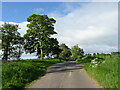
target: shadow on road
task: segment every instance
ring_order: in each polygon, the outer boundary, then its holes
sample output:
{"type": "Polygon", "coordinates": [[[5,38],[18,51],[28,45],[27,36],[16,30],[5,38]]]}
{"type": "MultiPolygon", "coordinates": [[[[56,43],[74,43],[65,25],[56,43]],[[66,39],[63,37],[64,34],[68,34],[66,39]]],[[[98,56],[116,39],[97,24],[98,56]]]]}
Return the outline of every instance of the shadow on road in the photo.
{"type": "Polygon", "coordinates": [[[83,67],[83,65],[81,65],[73,61],[71,62],[72,61],[68,62],[67,62],[59,64],[54,65],[48,68],[47,72],[45,73],[57,73],[68,72],[72,72],[76,70],[82,69],[83,67]]]}

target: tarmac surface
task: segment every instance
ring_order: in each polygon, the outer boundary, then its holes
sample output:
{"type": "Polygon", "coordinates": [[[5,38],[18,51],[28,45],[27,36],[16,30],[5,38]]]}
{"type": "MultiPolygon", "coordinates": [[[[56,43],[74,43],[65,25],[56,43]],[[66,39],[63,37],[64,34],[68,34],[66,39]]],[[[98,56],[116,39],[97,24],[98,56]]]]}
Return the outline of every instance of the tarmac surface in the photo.
{"type": "Polygon", "coordinates": [[[33,83],[27,88],[102,88],[95,82],[97,81],[92,80],[89,76],[85,71],[86,70],[81,69],[83,68],[83,65],[81,64],[79,64],[74,61],[69,61],[67,62],[55,64],[49,67],[46,74],[44,74],[46,75],[42,77],[33,83]]]}

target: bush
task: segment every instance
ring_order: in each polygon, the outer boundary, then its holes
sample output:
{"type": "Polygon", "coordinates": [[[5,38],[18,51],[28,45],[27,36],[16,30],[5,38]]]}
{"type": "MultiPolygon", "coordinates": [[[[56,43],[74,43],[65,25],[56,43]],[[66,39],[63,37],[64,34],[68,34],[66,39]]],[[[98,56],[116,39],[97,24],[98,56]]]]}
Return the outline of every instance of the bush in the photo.
{"type": "Polygon", "coordinates": [[[87,56],[85,56],[80,59],[76,59],[76,62],[81,63],[87,63],[92,61],[90,60],[92,60],[96,57],[93,57],[89,55],[87,56]]]}

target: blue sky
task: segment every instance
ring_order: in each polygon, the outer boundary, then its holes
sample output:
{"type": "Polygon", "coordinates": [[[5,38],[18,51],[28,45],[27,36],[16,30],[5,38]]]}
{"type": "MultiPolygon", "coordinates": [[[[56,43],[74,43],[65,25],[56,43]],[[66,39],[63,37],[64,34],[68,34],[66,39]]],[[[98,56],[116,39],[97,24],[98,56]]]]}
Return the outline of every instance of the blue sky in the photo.
{"type": "MultiPolygon", "coordinates": [[[[66,2],[3,2],[2,7],[2,16],[3,14],[2,20],[8,22],[16,22],[18,23],[26,21],[26,18],[32,14],[48,14],[52,12],[57,11],[59,12],[61,16],[63,16],[69,13],[69,11],[64,11],[65,7],[64,8],[64,4],[68,3],[68,2],[64,3],[66,2]]],[[[69,2],[69,4],[75,8],[79,5],[80,6],[77,2],[71,3],[73,2],[69,2]]]]}
{"type": "Polygon", "coordinates": [[[56,4],[52,3],[43,3],[37,2],[39,3],[35,2],[36,3],[32,2],[9,2],[11,3],[7,2],[4,2],[3,5],[3,14],[2,12],[3,16],[2,20],[4,21],[13,22],[21,22],[26,21],[26,18],[32,14],[37,12],[33,11],[38,8],[42,8],[43,9],[44,7],[44,13],[43,12],[42,10],[41,13],[42,14],[47,14],[47,13],[51,12],[51,11],[56,9],[59,5],[61,3],[54,3],[56,4]]]}

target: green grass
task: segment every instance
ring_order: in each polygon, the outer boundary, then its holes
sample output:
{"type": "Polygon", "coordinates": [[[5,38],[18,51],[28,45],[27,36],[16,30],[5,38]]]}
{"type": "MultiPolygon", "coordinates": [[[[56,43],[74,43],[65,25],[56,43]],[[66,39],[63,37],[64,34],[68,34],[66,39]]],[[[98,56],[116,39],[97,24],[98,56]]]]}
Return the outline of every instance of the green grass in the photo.
{"type": "Polygon", "coordinates": [[[39,77],[45,74],[46,68],[51,65],[56,63],[63,62],[63,59],[62,61],[58,59],[51,59],[42,61],[38,59],[33,59],[35,60],[27,60],[15,61],[3,63],[2,68],[2,88],[4,89],[8,88],[6,89],[11,88],[22,88],[26,86],[26,85],[32,81],[37,79],[39,77]]]}
{"type": "Polygon", "coordinates": [[[119,55],[112,55],[111,59],[109,56],[106,56],[104,57],[105,61],[104,59],[105,62],[100,64],[96,67],[91,67],[91,63],[87,63],[84,68],[85,68],[85,69],[90,75],[92,77],[96,80],[97,80],[99,84],[105,88],[118,88],[118,57],[120,59],[118,56],[119,55]]]}

